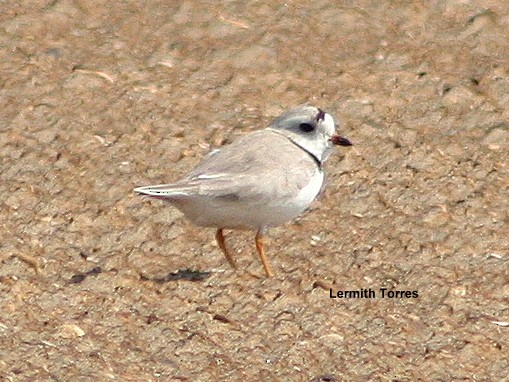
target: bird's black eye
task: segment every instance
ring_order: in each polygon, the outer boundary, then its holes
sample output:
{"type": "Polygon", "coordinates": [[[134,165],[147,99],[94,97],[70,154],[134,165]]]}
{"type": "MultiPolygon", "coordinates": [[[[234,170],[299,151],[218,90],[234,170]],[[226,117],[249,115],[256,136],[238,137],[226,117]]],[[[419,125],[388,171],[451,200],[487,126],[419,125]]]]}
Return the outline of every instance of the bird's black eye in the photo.
{"type": "Polygon", "coordinates": [[[299,126],[300,130],[304,132],[311,132],[311,131],[315,130],[315,126],[311,124],[307,123],[301,123],[299,126]]]}

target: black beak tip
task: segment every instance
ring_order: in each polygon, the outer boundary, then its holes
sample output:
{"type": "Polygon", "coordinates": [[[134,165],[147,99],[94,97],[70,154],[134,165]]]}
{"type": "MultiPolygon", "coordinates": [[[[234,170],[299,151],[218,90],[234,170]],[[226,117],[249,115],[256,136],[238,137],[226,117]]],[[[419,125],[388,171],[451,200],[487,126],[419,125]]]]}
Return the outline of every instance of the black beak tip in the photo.
{"type": "Polygon", "coordinates": [[[351,146],[353,145],[351,141],[346,138],[342,137],[338,135],[336,135],[332,137],[332,140],[333,144],[341,146],[351,146]]]}

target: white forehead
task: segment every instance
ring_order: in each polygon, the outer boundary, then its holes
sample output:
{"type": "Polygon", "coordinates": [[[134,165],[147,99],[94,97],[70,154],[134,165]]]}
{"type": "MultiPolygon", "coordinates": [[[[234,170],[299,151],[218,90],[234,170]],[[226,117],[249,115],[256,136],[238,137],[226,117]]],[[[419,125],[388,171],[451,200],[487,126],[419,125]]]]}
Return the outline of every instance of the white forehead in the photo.
{"type": "Polygon", "coordinates": [[[322,125],[324,130],[327,135],[332,136],[334,133],[335,135],[335,125],[333,117],[328,113],[325,113],[325,116],[323,122],[320,124],[322,125]]]}

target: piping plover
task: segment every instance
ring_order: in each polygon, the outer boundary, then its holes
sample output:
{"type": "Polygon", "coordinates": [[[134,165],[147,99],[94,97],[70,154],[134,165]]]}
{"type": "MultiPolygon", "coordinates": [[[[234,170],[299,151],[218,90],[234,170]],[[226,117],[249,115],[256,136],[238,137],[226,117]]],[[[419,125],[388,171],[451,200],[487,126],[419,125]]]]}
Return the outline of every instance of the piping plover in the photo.
{"type": "Polygon", "coordinates": [[[235,261],[227,249],[223,233],[223,229],[256,229],[255,244],[266,274],[269,278],[274,274],[265,253],[263,237],[269,227],[277,226],[295,218],[305,211],[318,194],[323,184],[324,176],[322,165],[330,154],[333,145],[350,146],[351,141],[336,134],[336,128],[332,116],[318,108],[310,106],[301,106],[287,111],[278,117],[265,129],[248,134],[231,144],[210,152],[194,170],[181,180],[171,184],[149,186],[133,189],[136,193],[164,200],[176,207],[191,221],[197,225],[216,228],[216,241],[232,267],[236,268],[235,261]]]}

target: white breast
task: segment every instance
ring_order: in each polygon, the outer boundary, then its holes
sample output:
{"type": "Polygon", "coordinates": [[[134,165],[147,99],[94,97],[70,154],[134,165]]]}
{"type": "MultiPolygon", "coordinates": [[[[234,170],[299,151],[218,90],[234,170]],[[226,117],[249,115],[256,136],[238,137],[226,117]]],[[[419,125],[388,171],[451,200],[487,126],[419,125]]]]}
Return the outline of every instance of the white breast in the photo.
{"type": "Polygon", "coordinates": [[[266,225],[269,226],[277,226],[294,219],[304,212],[309,206],[319,193],[324,181],[324,172],[317,168],[316,171],[306,186],[302,188],[296,196],[284,202],[280,199],[278,205],[268,202],[268,214],[266,225]]]}
{"type": "Polygon", "coordinates": [[[194,199],[192,203],[174,203],[187,217],[197,225],[227,228],[240,228],[257,229],[261,227],[277,226],[292,220],[306,210],[319,193],[324,179],[324,173],[317,168],[309,183],[298,192],[292,199],[288,195],[270,198],[264,201],[256,200],[233,200],[200,198],[194,199]]]}
{"type": "Polygon", "coordinates": [[[293,202],[296,206],[300,206],[305,210],[309,205],[316,197],[320,191],[323,184],[324,178],[324,172],[318,168],[308,184],[303,188],[302,188],[293,202]]]}
{"type": "Polygon", "coordinates": [[[304,212],[319,193],[323,183],[325,173],[317,168],[316,172],[311,178],[309,183],[304,187],[292,198],[275,198],[267,201],[265,204],[252,206],[254,208],[249,208],[249,213],[243,216],[245,217],[249,214],[251,218],[251,224],[258,227],[265,226],[278,226],[294,219],[304,212]]]}

